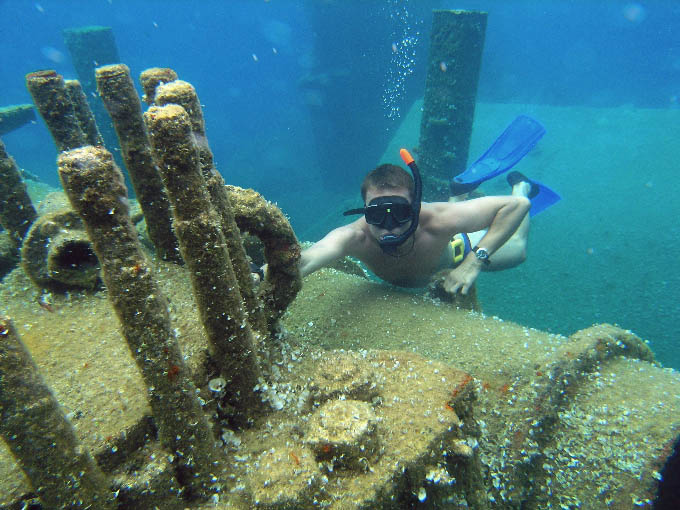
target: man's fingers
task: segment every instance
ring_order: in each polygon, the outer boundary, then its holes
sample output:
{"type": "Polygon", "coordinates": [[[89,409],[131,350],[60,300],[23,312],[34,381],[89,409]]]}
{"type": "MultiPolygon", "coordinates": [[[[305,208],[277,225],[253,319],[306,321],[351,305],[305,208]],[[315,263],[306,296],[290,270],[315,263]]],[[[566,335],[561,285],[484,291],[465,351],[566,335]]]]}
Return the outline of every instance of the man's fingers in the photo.
{"type": "Polygon", "coordinates": [[[447,292],[451,294],[456,294],[459,290],[462,295],[467,295],[471,286],[471,284],[464,283],[460,282],[455,282],[457,283],[449,284],[445,285],[444,287],[447,292]]]}
{"type": "Polygon", "coordinates": [[[453,294],[457,293],[460,287],[460,283],[456,282],[455,284],[449,285],[445,288],[446,291],[452,294],[453,294]]]}

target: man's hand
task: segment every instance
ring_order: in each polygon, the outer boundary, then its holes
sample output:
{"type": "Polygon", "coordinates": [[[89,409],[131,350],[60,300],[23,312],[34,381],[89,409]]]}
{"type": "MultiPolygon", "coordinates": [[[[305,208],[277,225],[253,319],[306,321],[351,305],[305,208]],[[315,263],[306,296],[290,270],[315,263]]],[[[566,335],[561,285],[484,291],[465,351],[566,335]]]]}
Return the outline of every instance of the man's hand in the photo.
{"type": "Polygon", "coordinates": [[[455,294],[460,290],[463,295],[467,295],[469,290],[472,286],[481,270],[482,264],[473,254],[469,254],[463,262],[456,268],[449,272],[444,281],[444,289],[451,294],[455,294]]]}

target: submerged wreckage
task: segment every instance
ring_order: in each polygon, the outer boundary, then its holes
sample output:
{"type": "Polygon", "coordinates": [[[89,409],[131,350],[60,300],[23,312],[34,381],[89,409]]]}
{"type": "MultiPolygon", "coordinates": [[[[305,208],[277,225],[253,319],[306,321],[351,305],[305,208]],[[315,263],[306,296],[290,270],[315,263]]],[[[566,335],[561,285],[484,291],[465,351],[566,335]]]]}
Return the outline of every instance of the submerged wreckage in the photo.
{"type": "Polygon", "coordinates": [[[628,508],[653,504],[678,433],[680,376],[657,365],[647,345],[631,333],[609,325],[592,326],[565,339],[443,304],[437,299],[406,294],[330,268],[309,276],[302,291],[297,262],[301,249],[283,213],[254,192],[225,185],[213,162],[195,89],[167,69],[150,69],[141,75],[149,110],[144,114],[126,65],[111,65],[96,70],[98,89],[112,118],[141,212],[128,201],[124,178],[102,141],[79,87],[49,70],[28,75],[27,85],[60,150],[58,166],[68,201],[55,194],[36,213],[11,158],[1,146],[1,180],[7,201],[0,212],[9,248],[21,261],[0,286],[3,308],[0,320],[0,507],[5,508],[267,508],[401,509],[406,508],[628,508]],[[256,257],[257,246],[270,266],[266,280],[256,287],[251,278],[248,256],[256,257]],[[245,242],[246,232],[260,242],[245,242]]]}

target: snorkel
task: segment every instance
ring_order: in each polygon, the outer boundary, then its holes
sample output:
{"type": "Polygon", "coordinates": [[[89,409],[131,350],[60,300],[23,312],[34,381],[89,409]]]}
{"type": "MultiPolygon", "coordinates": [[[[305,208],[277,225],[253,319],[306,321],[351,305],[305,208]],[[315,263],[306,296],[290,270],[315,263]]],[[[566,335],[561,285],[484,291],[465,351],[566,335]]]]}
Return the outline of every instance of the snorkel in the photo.
{"type": "Polygon", "coordinates": [[[412,214],[412,219],[409,228],[400,235],[389,234],[378,240],[381,249],[388,254],[393,255],[398,247],[404,243],[417,229],[419,221],[419,215],[421,207],[422,191],[422,182],[419,170],[414,159],[406,149],[402,148],[399,153],[402,159],[410,169],[413,175],[414,183],[414,197],[411,204],[412,214]]]}

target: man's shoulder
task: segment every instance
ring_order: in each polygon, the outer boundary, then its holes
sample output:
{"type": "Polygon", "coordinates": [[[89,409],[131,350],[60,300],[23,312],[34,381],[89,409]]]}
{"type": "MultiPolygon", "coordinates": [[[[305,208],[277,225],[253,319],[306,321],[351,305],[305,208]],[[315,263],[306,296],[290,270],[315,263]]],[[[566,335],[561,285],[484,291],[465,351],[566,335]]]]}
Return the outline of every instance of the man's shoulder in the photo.
{"type": "Polygon", "coordinates": [[[464,226],[460,221],[462,216],[460,208],[461,203],[453,202],[432,202],[423,204],[420,217],[420,227],[422,231],[436,238],[443,237],[449,238],[454,235],[464,230],[464,226]]]}
{"type": "Polygon", "coordinates": [[[450,217],[451,214],[455,214],[456,209],[459,207],[459,204],[454,202],[428,202],[422,204],[420,216],[421,223],[436,223],[444,217],[450,217]]]}
{"type": "Polygon", "coordinates": [[[365,229],[359,220],[336,228],[329,233],[329,234],[347,244],[352,244],[362,242],[366,237],[366,233],[365,229]]]}
{"type": "Polygon", "coordinates": [[[439,214],[446,213],[453,211],[460,207],[460,202],[445,202],[426,202],[422,203],[421,210],[421,215],[435,215],[439,214]]]}
{"type": "Polygon", "coordinates": [[[359,258],[363,258],[367,252],[371,251],[370,233],[367,228],[365,221],[358,220],[351,223],[335,229],[338,241],[342,246],[342,250],[344,254],[359,258]]]}

